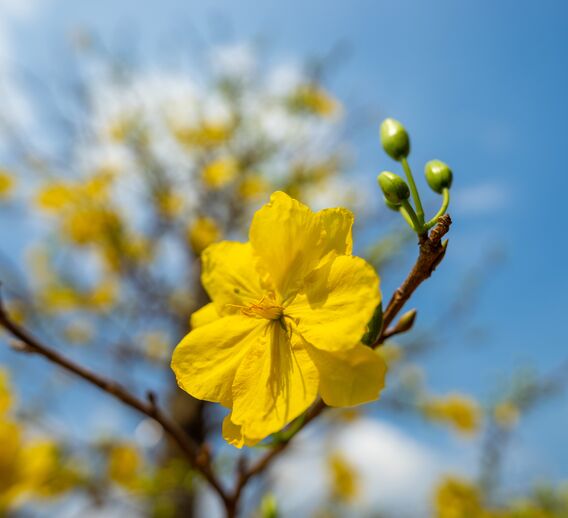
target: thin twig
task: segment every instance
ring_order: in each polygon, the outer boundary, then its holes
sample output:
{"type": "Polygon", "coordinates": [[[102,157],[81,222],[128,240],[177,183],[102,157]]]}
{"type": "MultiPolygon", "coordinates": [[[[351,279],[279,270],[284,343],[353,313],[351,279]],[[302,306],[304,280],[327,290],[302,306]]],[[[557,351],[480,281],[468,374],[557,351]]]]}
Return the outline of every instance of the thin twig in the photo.
{"type": "Polygon", "coordinates": [[[388,327],[392,322],[420,284],[430,277],[445,255],[447,245],[447,241],[442,242],[442,238],[446,235],[449,230],[451,223],[451,217],[447,214],[439,218],[438,223],[432,230],[429,235],[425,234],[420,237],[419,246],[419,255],[415,264],[411,271],[405,280],[401,285],[394,293],[386,309],[383,314],[383,331],[375,342],[372,347],[376,348],[383,343],[388,327]]]}
{"type": "Polygon", "coordinates": [[[25,329],[11,319],[5,310],[0,296],[0,325],[14,337],[26,345],[26,351],[41,355],[48,360],[106,392],[124,403],[158,422],[185,454],[191,465],[200,472],[222,499],[224,503],[228,500],[224,489],[211,469],[209,459],[201,455],[201,449],[183,430],[177,423],[163,413],[158,406],[155,394],[149,392],[147,400],[143,400],[136,397],[115,381],[107,379],[83,367],[43,344],[25,329]]]}

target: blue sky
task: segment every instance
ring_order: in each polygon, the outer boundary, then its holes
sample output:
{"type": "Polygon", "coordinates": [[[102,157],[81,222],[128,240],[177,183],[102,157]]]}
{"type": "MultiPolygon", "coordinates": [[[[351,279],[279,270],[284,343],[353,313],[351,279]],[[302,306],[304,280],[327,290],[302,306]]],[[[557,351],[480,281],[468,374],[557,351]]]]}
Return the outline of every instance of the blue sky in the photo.
{"type": "MultiPolygon", "coordinates": [[[[59,60],[71,29],[81,24],[99,31],[110,40],[135,40],[138,47],[160,58],[167,54],[173,32],[178,41],[196,42],[216,31],[215,41],[227,43],[264,36],[274,57],[321,55],[343,40],[350,48],[350,56],[338,69],[332,84],[339,97],[347,100],[347,109],[367,105],[376,107],[377,123],[386,115],[404,121],[413,139],[412,163],[419,174],[425,161],[439,157],[452,165],[455,175],[453,213],[454,221],[447,260],[414,301],[423,322],[436,315],[439,298],[456,296],[461,275],[478,264],[486,251],[497,246],[506,253],[505,263],[485,278],[482,293],[467,322],[486,327],[488,334],[481,344],[464,344],[457,334],[428,360],[431,385],[441,391],[457,388],[486,396],[501,376],[521,364],[531,364],[546,372],[568,356],[564,319],[567,305],[565,198],[568,180],[562,156],[566,140],[568,70],[566,66],[568,3],[556,0],[527,1],[383,0],[263,2],[256,0],[198,2],[177,0],[145,1],[99,1],[53,0],[32,4],[28,13],[19,13],[14,0],[0,4],[10,14],[6,37],[11,53],[8,60],[34,71],[39,77],[61,74],[59,60]]],[[[521,428],[519,443],[538,463],[544,477],[568,478],[568,452],[559,453],[568,417],[566,398],[542,409],[521,428]]],[[[370,126],[366,133],[359,132],[355,145],[359,155],[358,178],[373,190],[376,172],[396,167],[378,147],[377,128],[370,126]]],[[[383,285],[388,294],[399,279],[387,279],[383,285]]]]}

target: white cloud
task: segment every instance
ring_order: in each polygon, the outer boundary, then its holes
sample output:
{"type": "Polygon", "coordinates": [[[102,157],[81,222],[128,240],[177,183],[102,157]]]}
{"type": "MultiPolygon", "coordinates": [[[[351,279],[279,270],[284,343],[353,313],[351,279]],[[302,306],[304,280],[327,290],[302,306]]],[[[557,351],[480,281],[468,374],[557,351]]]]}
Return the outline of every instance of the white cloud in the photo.
{"type": "Polygon", "coordinates": [[[437,480],[445,474],[468,471],[469,460],[463,450],[463,444],[459,450],[450,446],[451,451],[438,451],[417,441],[399,429],[382,421],[365,418],[345,425],[331,436],[321,429],[311,429],[309,435],[301,435],[295,444],[280,461],[276,463],[271,471],[276,496],[284,516],[309,516],[328,496],[329,484],[326,457],[336,451],[351,462],[361,481],[360,497],[350,510],[350,516],[367,516],[371,513],[384,513],[388,516],[418,518],[425,515],[424,510],[428,508],[433,488],[437,480]]]}
{"type": "Polygon", "coordinates": [[[0,12],[3,18],[7,16],[11,16],[19,18],[27,18],[33,15],[38,5],[38,0],[0,0],[0,12]]]}
{"type": "Polygon", "coordinates": [[[0,96],[2,100],[2,122],[22,131],[31,131],[33,120],[32,109],[28,100],[23,93],[21,87],[16,78],[17,64],[20,60],[16,50],[18,46],[14,40],[14,25],[18,22],[24,22],[34,17],[37,13],[39,2],[35,0],[0,0],[0,96]]]}
{"type": "Polygon", "coordinates": [[[219,73],[242,78],[250,77],[254,72],[257,65],[256,56],[254,51],[248,43],[240,43],[238,44],[216,47],[211,53],[211,59],[213,65],[219,73]]]}

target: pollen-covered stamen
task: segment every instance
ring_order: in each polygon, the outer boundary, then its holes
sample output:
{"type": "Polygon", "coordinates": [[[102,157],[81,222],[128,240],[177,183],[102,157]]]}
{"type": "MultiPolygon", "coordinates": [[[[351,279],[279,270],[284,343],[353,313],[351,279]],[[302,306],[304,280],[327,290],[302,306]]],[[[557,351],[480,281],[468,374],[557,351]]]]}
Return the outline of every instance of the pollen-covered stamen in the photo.
{"type": "Polygon", "coordinates": [[[264,318],[268,320],[280,320],[283,314],[284,308],[276,303],[273,299],[263,297],[259,302],[246,306],[241,306],[241,312],[246,316],[258,318],[264,318]]]}

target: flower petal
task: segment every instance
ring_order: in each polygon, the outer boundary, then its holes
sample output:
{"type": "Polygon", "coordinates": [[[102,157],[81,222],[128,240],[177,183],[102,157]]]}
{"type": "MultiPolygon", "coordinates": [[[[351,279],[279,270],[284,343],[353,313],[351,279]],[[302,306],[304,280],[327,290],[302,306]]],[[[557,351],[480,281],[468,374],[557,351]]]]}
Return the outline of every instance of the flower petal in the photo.
{"type": "Polygon", "coordinates": [[[321,350],[309,345],[307,349],[320,374],[320,394],[327,405],[336,407],[353,406],[378,399],[379,393],[384,386],[387,367],[383,359],[370,347],[359,344],[350,350],[330,352],[321,350]]]}
{"type": "Polygon", "coordinates": [[[304,289],[284,311],[297,321],[297,330],[307,342],[320,349],[334,351],[350,349],[360,342],[363,335],[376,307],[380,303],[379,280],[373,268],[361,258],[349,256],[338,256],[330,263],[313,271],[304,283],[304,289]]]}
{"type": "Polygon", "coordinates": [[[351,255],[353,243],[352,232],[352,228],[354,221],[354,216],[349,210],[342,208],[331,208],[322,210],[316,213],[322,224],[326,234],[325,243],[323,253],[326,254],[331,251],[335,252],[339,255],[351,255]]]}
{"type": "Polygon", "coordinates": [[[293,297],[300,288],[306,276],[331,252],[339,254],[351,253],[352,244],[351,229],[353,222],[353,215],[345,209],[329,209],[315,213],[306,206],[291,198],[283,192],[275,192],[268,203],[255,214],[250,229],[250,241],[255,253],[259,258],[258,267],[269,275],[277,291],[285,301],[293,297]]]}
{"type": "Polygon", "coordinates": [[[271,434],[280,430],[309,407],[316,398],[319,380],[318,372],[305,348],[292,346],[286,333],[278,323],[273,323],[269,328],[266,338],[266,343],[253,346],[243,359],[236,374],[233,386],[233,410],[231,419],[234,424],[241,426],[243,436],[255,440],[264,438],[271,434]]]}
{"type": "Polygon", "coordinates": [[[242,243],[226,241],[210,245],[202,254],[202,283],[220,315],[234,314],[238,309],[233,306],[248,305],[258,301],[262,296],[263,292],[260,286],[260,279],[258,271],[254,267],[255,258],[253,257],[252,248],[249,243],[242,243]]]}
{"type": "Polygon", "coordinates": [[[176,377],[178,385],[185,391],[197,399],[218,402],[226,406],[232,406],[232,383],[239,365],[250,349],[256,349],[259,343],[264,343],[265,330],[267,326],[263,320],[246,317],[242,315],[235,315],[217,319],[211,323],[192,330],[180,343],[174,351],[171,365],[176,377]]]}
{"type": "Polygon", "coordinates": [[[209,303],[202,307],[191,315],[190,322],[191,328],[194,329],[210,323],[220,318],[221,318],[218,313],[213,303],[209,303]]]}
{"type": "Polygon", "coordinates": [[[241,426],[233,423],[231,419],[231,413],[224,418],[222,429],[222,434],[224,439],[230,444],[240,449],[244,446],[252,447],[259,443],[262,439],[247,438],[243,435],[241,426]]]}

